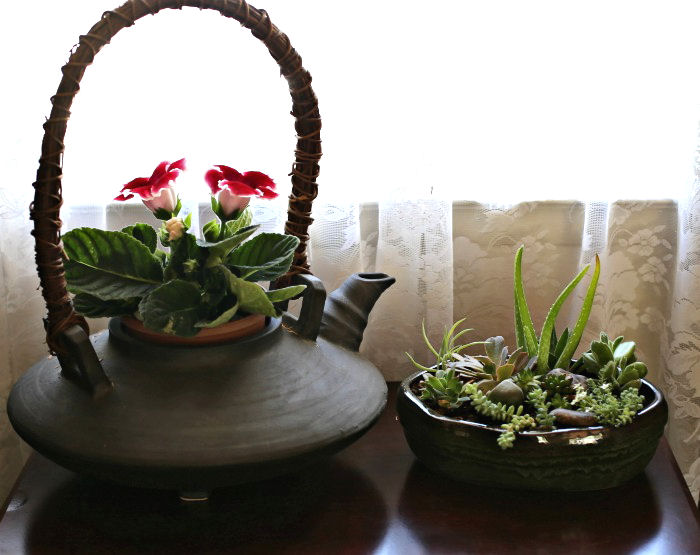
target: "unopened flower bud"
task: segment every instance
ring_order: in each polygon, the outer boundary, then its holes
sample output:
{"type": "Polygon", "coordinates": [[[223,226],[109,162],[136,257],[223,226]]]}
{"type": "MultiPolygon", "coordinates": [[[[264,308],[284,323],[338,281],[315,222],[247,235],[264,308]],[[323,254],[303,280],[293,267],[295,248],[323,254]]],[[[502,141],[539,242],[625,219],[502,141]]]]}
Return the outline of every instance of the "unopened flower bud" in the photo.
{"type": "Polygon", "coordinates": [[[172,218],[165,223],[166,230],[169,234],[169,242],[180,238],[183,236],[185,229],[185,225],[182,218],[172,218]]]}

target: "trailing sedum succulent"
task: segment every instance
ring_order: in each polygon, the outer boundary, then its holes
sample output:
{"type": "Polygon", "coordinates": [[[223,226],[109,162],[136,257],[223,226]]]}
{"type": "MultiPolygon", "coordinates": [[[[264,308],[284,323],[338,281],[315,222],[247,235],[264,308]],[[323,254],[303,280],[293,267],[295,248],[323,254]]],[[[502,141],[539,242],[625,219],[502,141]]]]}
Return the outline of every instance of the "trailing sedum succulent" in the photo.
{"type": "Polygon", "coordinates": [[[644,398],[637,392],[647,371],[646,366],[634,358],[635,343],[619,337],[612,342],[604,332],[581,358],[572,364],[572,358],[578,346],[590,313],[600,271],[600,262],[596,256],[595,269],[578,318],[571,332],[567,327],[559,338],[554,327],[556,317],[566,299],[588,271],[588,265],[571,281],[555,301],[545,320],[540,336],[536,335],[525,297],[521,274],[522,246],[515,258],[515,323],[518,348],[510,354],[503,337],[499,336],[461,345],[456,341],[470,329],[456,333],[464,318],[445,330],[440,346],[436,349],[428,340],[424,324],[422,328],[422,338],[437,360],[432,368],[418,363],[407,353],[410,361],[425,374],[418,386],[421,401],[440,413],[498,423],[502,431],[496,441],[503,450],[512,447],[519,431],[527,429],[550,430],[560,427],[585,427],[597,424],[616,427],[629,423],[644,405],[644,398]],[[462,352],[466,347],[484,344],[484,354],[469,355],[462,352]],[[573,371],[585,371],[592,378],[573,371]]]}

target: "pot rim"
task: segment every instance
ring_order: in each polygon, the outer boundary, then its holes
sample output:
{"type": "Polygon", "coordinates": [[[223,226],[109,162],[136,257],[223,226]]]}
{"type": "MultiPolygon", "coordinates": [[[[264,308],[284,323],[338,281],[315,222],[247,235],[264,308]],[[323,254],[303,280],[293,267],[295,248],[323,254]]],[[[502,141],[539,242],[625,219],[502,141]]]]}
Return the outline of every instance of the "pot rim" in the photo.
{"type": "MultiPolygon", "coordinates": [[[[125,316],[117,316],[111,318],[108,326],[110,337],[114,338],[123,342],[130,342],[134,341],[147,344],[153,347],[190,349],[191,348],[214,347],[256,341],[277,331],[281,328],[281,318],[273,318],[262,316],[263,320],[262,327],[246,335],[235,337],[224,337],[212,340],[207,337],[194,336],[193,338],[183,338],[155,332],[144,335],[137,333],[133,333],[133,328],[124,323],[125,316]]],[[[225,323],[213,329],[218,329],[224,326],[237,323],[248,318],[262,315],[250,315],[241,319],[225,323]]],[[[140,324],[138,320],[133,317],[127,316],[140,324]]]]}
{"type": "MultiPolygon", "coordinates": [[[[410,388],[411,383],[426,372],[418,371],[405,378],[400,385],[400,392],[427,417],[441,422],[447,425],[461,427],[469,429],[478,429],[500,435],[504,430],[498,425],[485,424],[468,420],[457,419],[440,414],[426,406],[422,402],[413,392],[410,388]]],[[[614,428],[609,426],[597,425],[598,426],[558,428],[554,430],[541,431],[531,430],[515,432],[520,436],[552,438],[572,432],[609,430],[614,428]]],[[[658,408],[663,402],[663,395],[660,390],[647,380],[642,379],[642,386],[647,387],[653,396],[652,401],[636,414],[635,420],[639,417],[647,414],[658,408]]]]}

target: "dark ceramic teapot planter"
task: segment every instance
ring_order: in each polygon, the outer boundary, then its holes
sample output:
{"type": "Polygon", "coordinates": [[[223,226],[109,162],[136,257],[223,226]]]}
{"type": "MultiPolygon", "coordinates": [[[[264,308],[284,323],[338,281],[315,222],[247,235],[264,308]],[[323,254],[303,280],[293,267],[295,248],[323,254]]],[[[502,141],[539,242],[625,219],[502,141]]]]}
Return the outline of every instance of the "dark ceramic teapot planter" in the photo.
{"type": "Polygon", "coordinates": [[[310,272],[306,251],[313,199],[317,197],[321,152],[321,121],[310,77],[288,37],[272,24],[267,13],[241,0],[169,0],[165,2],[125,1],[121,7],[108,11],[80,40],[66,65],[47,120],[31,212],[34,223],[37,268],[47,309],[47,344],[56,357],[48,357],[31,367],[16,383],[8,399],[8,416],[19,435],[39,452],[69,469],[127,485],[178,490],[202,498],[213,488],[263,479],[290,471],[337,451],[361,436],[379,416],[386,403],[386,383],[377,369],[357,353],[373,302],[395,280],[383,274],[356,274],[327,299],[324,287],[310,272]],[[135,324],[126,332],[120,319],[113,319],[108,330],[90,336],[86,320],[74,310],[65,279],[66,253],[61,241],[62,167],[65,134],[72,104],[85,71],[105,44],[109,44],[116,33],[147,15],[185,7],[211,9],[239,22],[266,46],[288,83],[297,138],[285,232],[299,238],[288,273],[280,282],[306,285],[299,318],[285,313],[282,318],[256,322],[264,326],[232,342],[228,336],[213,344],[166,344],[135,324]]]}
{"type": "Polygon", "coordinates": [[[387,387],[378,369],[357,354],[368,313],[380,293],[395,280],[383,274],[354,275],[326,300],[321,281],[308,275],[297,278],[308,284],[299,318],[270,319],[262,331],[232,342],[200,347],[156,344],[128,334],[120,318],[111,319],[109,329],[89,337],[104,371],[104,383],[90,389],[81,370],[74,375],[62,371],[56,358],[45,359],[25,373],[12,390],[7,410],[16,432],[38,451],[69,469],[132,486],[200,492],[203,498],[213,488],[270,478],[296,469],[334,453],[353,442],[372,426],[385,407],[387,387]],[[331,338],[342,335],[348,344],[340,346],[331,338]],[[344,316],[344,310],[356,316],[356,322],[344,316]]]}
{"type": "Polygon", "coordinates": [[[617,428],[598,426],[583,428],[558,429],[544,432],[532,431],[518,432],[513,448],[502,450],[496,440],[501,431],[498,426],[446,417],[426,407],[410,388],[420,380],[422,371],[403,380],[398,392],[397,409],[407,442],[419,460],[434,471],[456,480],[494,487],[537,490],[578,491],[607,489],[624,483],[643,471],[653,456],[667,420],[667,405],[660,391],[645,379],[639,391],[645,397],[645,406],[630,424],[617,428]]]}

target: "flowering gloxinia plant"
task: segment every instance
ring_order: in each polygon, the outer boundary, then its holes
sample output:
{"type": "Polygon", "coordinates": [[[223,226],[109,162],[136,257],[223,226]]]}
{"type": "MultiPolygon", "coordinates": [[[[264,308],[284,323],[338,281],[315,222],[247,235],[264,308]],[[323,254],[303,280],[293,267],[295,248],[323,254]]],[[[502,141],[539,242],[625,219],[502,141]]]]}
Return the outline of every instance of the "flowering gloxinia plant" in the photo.
{"type": "Polygon", "coordinates": [[[251,225],[252,215],[247,206],[251,197],[273,198],[275,185],[269,177],[259,172],[241,174],[226,166],[216,166],[223,176],[215,182],[219,191],[213,191],[214,177],[210,170],[205,177],[212,191],[219,192],[219,201],[214,200],[217,217],[203,227],[203,240],[190,233],[191,216],[178,217],[181,206],[172,186],[175,179],[186,167],[184,159],[172,163],[162,162],[150,178],[139,178],[125,185],[116,200],[127,200],[137,194],[151,211],[164,222],[158,231],[145,223],[136,223],[116,232],[84,227],[75,229],[63,236],[66,277],[69,291],[75,294],[73,301],[77,311],[89,317],[135,315],[148,329],[180,336],[194,336],[203,328],[215,327],[246,314],[261,314],[272,317],[281,313],[274,304],[299,295],[305,286],[293,286],[275,290],[266,290],[256,282],[276,280],[288,271],[299,242],[297,237],[275,233],[263,233],[253,236],[259,226],[251,225]],[[159,241],[169,252],[158,248],[159,241]]]}

